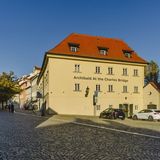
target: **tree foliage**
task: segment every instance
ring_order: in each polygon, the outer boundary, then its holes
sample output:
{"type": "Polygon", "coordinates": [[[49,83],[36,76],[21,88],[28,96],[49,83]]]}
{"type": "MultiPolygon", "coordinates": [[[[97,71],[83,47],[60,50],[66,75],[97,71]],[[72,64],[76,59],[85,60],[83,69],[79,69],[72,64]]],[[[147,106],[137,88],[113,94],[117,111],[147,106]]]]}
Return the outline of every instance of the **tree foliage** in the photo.
{"type": "Polygon", "coordinates": [[[0,74],[0,102],[6,101],[13,97],[16,94],[20,92],[20,88],[18,84],[18,82],[14,74],[14,72],[9,72],[11,73],[2,72],[4,73],[0,74]]]}
{"type": "Polygon", "coordinates": [[[150,62],[146,68],[145,71],[145,83],[153,82],[158,83],[159,83],[159,77],[160,79],[159,75],[159,71],[160,71],[159,67],[157,63],[153,61],[150,61],[150,62]]]}

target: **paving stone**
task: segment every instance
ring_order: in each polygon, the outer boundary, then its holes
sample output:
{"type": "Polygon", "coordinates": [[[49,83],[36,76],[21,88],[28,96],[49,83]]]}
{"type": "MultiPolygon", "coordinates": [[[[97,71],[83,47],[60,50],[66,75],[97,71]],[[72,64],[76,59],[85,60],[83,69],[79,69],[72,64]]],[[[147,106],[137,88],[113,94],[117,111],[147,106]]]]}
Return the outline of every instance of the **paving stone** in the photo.
{"type": "MultiPolygon", "coordinates": [[[[43,117],[33,116],[30,114],[26,115],[18,114],[13,114],[6,112],[0,111],[0,160],[160,160],[160,139],[149,138],[141,136],[131,135],[113,131],[96,128],[73,124],[74,123],[54,123],[54,119],[52,119],[53,125],[49,122],[47,127],[47,120],[51,117],[43,117]],[[45,126],[41,125],[45,123],[45,126]]],[[[113,128],[124,129],[130,131],[145,133],[149,133],[153,135],[159,135],[159,132],[136,128],[126,126],[122,124],[120,125],[117,123],[111,124],[107,123],[107,127],[113,128]]],[[[87,123],[94,125],[100,125],[100,124],[82,119],[78,119],[77,122],[87,123]]],[[[101,126],[105,126],[105,124],[101,124],[101,126]]]]}

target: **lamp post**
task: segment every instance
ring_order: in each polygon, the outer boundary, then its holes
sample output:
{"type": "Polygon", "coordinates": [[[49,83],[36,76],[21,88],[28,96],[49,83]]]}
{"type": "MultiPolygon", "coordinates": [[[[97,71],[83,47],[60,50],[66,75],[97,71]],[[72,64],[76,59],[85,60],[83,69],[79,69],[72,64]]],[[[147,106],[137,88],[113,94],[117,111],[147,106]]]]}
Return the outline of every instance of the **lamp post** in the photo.
{"type": "Polygon", "coordinates": [[[87,86],[85,93],[85,97],[88,97],[89,91],[89,87],[87,86]]]}

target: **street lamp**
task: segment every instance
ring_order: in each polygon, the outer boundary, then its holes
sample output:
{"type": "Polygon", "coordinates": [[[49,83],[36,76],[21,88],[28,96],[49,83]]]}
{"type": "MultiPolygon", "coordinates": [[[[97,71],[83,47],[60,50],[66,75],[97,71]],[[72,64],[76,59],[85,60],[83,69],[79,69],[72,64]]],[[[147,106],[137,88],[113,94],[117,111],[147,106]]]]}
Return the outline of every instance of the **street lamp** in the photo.
{"type": "Polygon", "coordinates": [[[89,91],[89,87],[87,86],[85,93],[85,97],[88,97],[89,91]]]}

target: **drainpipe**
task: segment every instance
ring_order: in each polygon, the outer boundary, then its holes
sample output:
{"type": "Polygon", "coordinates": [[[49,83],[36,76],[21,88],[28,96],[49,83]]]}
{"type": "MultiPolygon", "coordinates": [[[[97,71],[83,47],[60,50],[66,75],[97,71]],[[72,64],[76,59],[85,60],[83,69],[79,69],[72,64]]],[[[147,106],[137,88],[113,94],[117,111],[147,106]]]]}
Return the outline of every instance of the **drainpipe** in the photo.
{"type": "Polygon", "coordinates": [[[32,79],[31,81],[31,104],[32,102],[32,79]]]}
{"type": "Polygon", "coordinates": [[[42,94],[43,98],[42,96],[43,100],[43,104],[44,102],[44,76],[43,74],[43,79],[42,84],[43,82],[43,88],[42,86],[43,90],[43,96],[42,94]]]}

